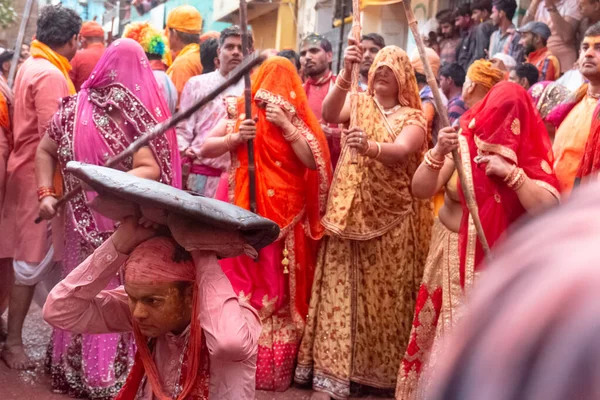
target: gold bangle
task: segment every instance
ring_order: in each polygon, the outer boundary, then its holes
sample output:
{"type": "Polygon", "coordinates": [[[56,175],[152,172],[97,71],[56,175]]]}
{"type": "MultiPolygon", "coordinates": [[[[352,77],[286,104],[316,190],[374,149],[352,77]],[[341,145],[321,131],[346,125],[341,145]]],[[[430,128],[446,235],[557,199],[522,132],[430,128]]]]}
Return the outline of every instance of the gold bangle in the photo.
{"type": "Polygon", "coordinates": [[[336,80],[335,84],[340,90],[348,92],[351,88],[351,83],[346,81],[342,78],[339,75],[338,78],[336,80]]]}
{"type": "Polygon", "coordinates": [[[381,144],[379,142],[375,142],[375,143],[377,147],[377,151],[373,159],[377,160],[381,154],[382,150],[381,144]]]}
{"type": "Polygon", "coordinates": [[[441,170],[444,165],[444,162],[440,162],[438,161],[430,155],[430,149],[429,151],[425,153],[424,160],[426,166],[435,171],[437,171],[441,170]]]}
{"type": "Polygon", "coordinates": [[[338,75],[336,80],[336,82],[338,78],[339,79],[344,83],[351,85],[351,81],[348,80],[343,77],[344,73],[345,73],[345,69],[342,69],[338,75]]]}
{"type": "Polygon", "coordinates": [[[301,135],[299,129],[295,128],[289,135],[284,134],[283,136],[286,141],[290,143],[292,143],[300,139],[301,135]]]}

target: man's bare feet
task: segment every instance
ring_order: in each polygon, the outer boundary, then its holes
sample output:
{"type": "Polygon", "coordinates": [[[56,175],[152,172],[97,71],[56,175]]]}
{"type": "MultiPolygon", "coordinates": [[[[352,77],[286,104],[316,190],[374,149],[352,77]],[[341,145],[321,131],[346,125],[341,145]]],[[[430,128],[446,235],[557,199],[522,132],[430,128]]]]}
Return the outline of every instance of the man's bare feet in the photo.
{"type": "Polygon", "coordinates": [[[35,368],[35,364],[26,354],[22,345],[9,346],[5,345],[2,350],[0,355],[9,368],[19,370],[24,370],[31,369],[35,368]]]}
{"type": "Polygon", "coordinates": [[[325,393],[314,391],[313,392],[310,399],[311,400],[329,400],[331,399],[329,395],[325,393]]]}

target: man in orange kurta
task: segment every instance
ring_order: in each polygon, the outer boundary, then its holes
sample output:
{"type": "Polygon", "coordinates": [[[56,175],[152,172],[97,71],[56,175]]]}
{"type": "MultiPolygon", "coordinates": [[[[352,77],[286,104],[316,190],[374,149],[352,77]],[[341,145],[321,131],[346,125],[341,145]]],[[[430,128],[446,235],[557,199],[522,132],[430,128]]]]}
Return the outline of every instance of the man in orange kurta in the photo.
{"type": "Polygon", "coordinates": [[[169,44],[170,48],[176,55],[174,60],[167,73],[175,85],[180,96],[188,80],[192,77],[202,73],[202,66],[200,60],[200,36],[202,25],[202,17],[198,10],[192,6],[185,5],[177,7],[170,12],[167,19],[166,29],[166,33],[169,39],[169,44]]]}
{"type": "Polygon", "coordinates": [[[579,169],[590,134],[593,119],[600,95],[600,52],[597,48],[597,43],[600,43],[600,27],[594,25],[587,30],[582,43],[579,61],[579,70],[589,83],[582,86],[573,96],[577,103],[570,105],[571,109],[561,122],[554,120],[562,117],[558,115],[567,104],[561,105],[546,118],[557,127],[553,148],[555,158],[554,169],[560,184],[560,188],[564,197],[568,196],[572,189],[579,169]]]}
{"type": "MultiPolygon", "coordinates": [[[[4,234],[0,236],[0,258],[12,258],[15,275],[15,285],[12,290],[9,307],[7,339],[0,355],[10,368],[25,369],[32,367],[33,363],[24,352],[21,333],[24,320],[33,297],[36,285],[46,280],[55,266],[54,261],[60,258],[60,250],[54,252],[48,223],[34,224],[38,211],[38,190],[35,174],[35,158],[37,147],[53,115],[57,111],[60,98],[73,94],[75,90],[68,74],[70,67],[69,60],[73,58],[77,50],[77,38],[81,25],[81,18],[72,10],[59,5],[44,7],[37,21],[36,39],[31,45],[31,55],[19,69],[14,88],[13,148],[9,156],[6,171],[6,196],[0,216],[0,229],[4,234]]],[[[60,235],[60,224],[52,224],[52,234],[60,235]]],[[[45,189],[54,191],[54,187],[45,189]]]]}
{"type": "Polygon", "coordinates": [[[104,38],[104,31],[101,25],[94,21],[86,21],[82,26],[80,33],[80,37],[81,49],[71,61],[72,70],[70,71],[69,75],[74,84],[77,91],[79,91],[82,85],[89,77],[93,71],[96,65],[104,53],[105,49],[104,38]]]}

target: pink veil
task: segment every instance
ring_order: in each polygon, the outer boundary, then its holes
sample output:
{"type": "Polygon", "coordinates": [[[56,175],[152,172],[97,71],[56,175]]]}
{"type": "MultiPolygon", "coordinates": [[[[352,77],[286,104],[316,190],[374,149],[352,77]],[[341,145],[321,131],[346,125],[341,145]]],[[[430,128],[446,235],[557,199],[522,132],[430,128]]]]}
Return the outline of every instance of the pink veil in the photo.
{"type": "MultiPolygon", "coordinates": [[[[108,47],[88,80],[83,84],[78,96],[74,138],[74,155],[76,160],[102,166],[107,158],[117,153],[138,137],[149,132],[155,125],[170,118],[171,114],[162,96],[146,55],[138,43],[130,39],[119,39],[108,47]],[[124,133],[104,110],[118,108],[128,127],[124,133]]],[[[175,130],[171,129],[163,136],[151,141],[150,146],[161,169],[161,182],[181,189],[181,164],[175,130]]]]}

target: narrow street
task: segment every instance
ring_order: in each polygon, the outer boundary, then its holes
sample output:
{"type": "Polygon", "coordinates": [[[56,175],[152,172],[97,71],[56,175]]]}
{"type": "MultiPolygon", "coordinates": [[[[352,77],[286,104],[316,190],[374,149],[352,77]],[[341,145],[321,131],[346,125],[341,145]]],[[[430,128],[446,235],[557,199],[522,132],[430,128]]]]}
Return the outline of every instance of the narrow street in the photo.
{"type": "MultiPolygon", "coordinates": [[[[26,320],[23,333],[27,352],[35,359],[37,366],[35,370],[25,371],[15,371],[8,368],[4,362],[0,361],[0,392],[3,400],[63,400],[71,398],[65,395],[52,393],[49,382],[44,370],[44,360],[46,353],[46,348],[51,332],[51,328],[43,322],[40,308],[35,304],[33,304],[26,320]]],[[[311,391],[294,387],[283,393],[263,392],[257,392],[257,400],[309,400],[311,391]]],[[[370,396],[361,398],[366,400],[377,398],[370,396]]],[[[378,397],[378,400],[386,400],[378,397]]],[[[2,318],[6,320],[6,315],[2,318]]]]}

